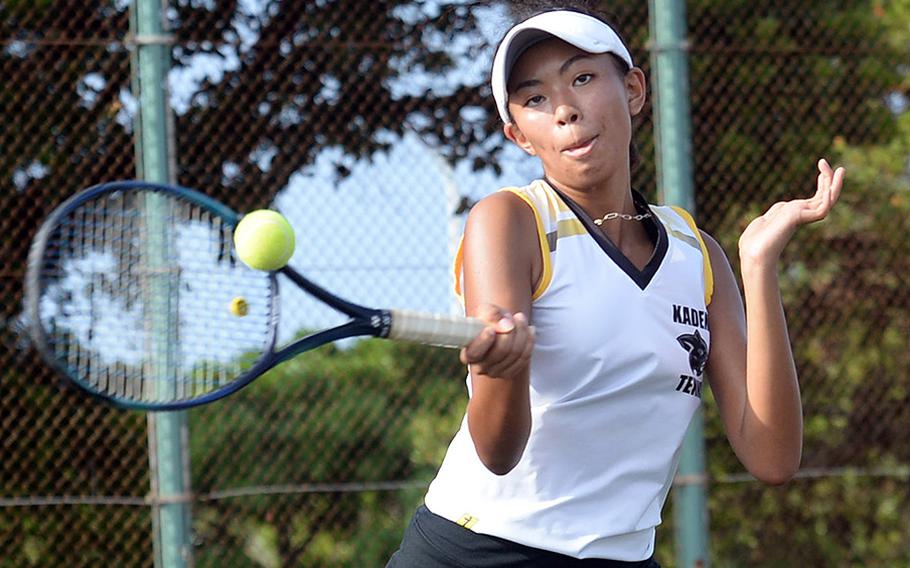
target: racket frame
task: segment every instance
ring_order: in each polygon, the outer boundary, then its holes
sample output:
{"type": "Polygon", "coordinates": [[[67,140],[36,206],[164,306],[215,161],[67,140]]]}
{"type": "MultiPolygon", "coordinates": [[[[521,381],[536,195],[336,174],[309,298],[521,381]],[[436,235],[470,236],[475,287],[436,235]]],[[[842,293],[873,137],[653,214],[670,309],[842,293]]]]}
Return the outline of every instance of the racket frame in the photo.
{"type": "Polygon", "coordinates": [[[388,337],[391,326],[391,313],[387,310],[367,308],[337,297],[288,266],[269,273],[270,307],[270,319],[261,356],[251,367],[223,386],[191,399],[155,402],[124,398],[102,391],[81,379],[80,374],[56,356],[40,316],[44,255],[56,231],[62,227],[60,222],[83,204],[109,193],[136,191],[151,191],[173,196],[200,207],[221,218],[227,224],[235,228],[242,216],[213,198],[190,188],[173,185],[134,180],[103,183],[90,187],[72,196],[57,206],[44,222],[34,237],[28,256],[25,285],[24,307],[30,335],[35,347],[44,360],[62,376],[88,394],[126,409],[161,411],[181,410],[205,404],[233,394],[273,367],[303,352],[340,339],[361,336],[388,337]],[[280,318],[280,297],[277,273],[283,274],[309,294],[352,319],[344,324],[312,333],[276,351],[278,325],[280,318]]]}

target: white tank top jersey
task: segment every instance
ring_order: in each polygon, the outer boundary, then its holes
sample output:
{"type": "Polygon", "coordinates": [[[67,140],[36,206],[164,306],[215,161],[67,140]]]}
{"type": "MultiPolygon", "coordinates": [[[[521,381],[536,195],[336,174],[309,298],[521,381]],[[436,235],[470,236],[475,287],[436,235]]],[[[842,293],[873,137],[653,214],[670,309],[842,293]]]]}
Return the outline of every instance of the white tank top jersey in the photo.
{"type": "MultiPolygon", "coordinates": [[[[506,475],[498,476],[486,469],[477,456],[465,417],[424,500],[428,510],[471,530],[579,558],[605,558],[628,561],[646,560],[654,551],[655,528],[661,521],[661,510],[675,475],[684,434],[700,401],[702,377],[710,342],[706,308],[712,294],[713,278],[704,243],[691,217],[681,209],[649,205],[636,193],[637,208],[650,211],[657,221],[655,252],[647,266],[639,272],[608,240],[593,234],[563,199],[542,179],[522,188],[507,188],[529,204],[535,213],[543,259],[543,276],[533,295],[531,322],[536,328],[536,341],[531,364],[530,397],[532,424],[529,440],[518,465],[506,475]]],[[[461,250],[456,258],[456,290],[460,295],[461,250]]]]}

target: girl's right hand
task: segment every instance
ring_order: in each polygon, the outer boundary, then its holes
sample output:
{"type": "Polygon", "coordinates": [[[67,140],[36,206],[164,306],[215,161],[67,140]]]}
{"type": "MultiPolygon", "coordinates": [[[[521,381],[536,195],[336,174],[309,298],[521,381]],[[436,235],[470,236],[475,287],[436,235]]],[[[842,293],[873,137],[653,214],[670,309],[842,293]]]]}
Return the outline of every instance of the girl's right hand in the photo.
{"type": "Polygon", "coordinates": [[[467,365],[471,365],[473,372],[493,378],[507,379],[524,375],[529,365],[534,344],[534,330],[524,313],[512,314],[496,306],[489,304],[482,304],[473,315],[489,325],[467,346],[461,350],[460,360],[467,365]]]}

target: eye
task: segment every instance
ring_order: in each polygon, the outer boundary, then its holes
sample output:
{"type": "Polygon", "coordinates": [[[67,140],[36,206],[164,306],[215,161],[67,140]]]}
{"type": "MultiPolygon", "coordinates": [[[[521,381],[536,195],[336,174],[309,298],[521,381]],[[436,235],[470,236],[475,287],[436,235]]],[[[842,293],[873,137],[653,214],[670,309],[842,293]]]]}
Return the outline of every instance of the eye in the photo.
{"type": "Polygon", "coordinates": [[[525,101],[525,106],[536,106],[540,104],[544,101],[544,97],[541,95],[534,95],[530,97],[525,101]]]}
{"type": "Polygon", "coordinates": [[[589,73],[583,73],[576,77],[573,83],[574,86],[580,86],[589,83],[593,79],[594,75],[589,73]]]}

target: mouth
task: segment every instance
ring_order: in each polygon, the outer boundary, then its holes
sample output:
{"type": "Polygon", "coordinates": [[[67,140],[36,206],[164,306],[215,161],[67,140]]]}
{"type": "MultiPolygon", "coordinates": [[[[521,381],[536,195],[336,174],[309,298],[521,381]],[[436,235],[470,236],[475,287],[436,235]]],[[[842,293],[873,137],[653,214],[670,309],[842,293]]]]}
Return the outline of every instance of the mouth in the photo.
{"type": "Polygon", "coordinates": [[[563,154],[573,158],[585,156],[590,153],[598,140],[598,136],[594,136],[574,145],[565,148],[561,150],[563,154]]]}

